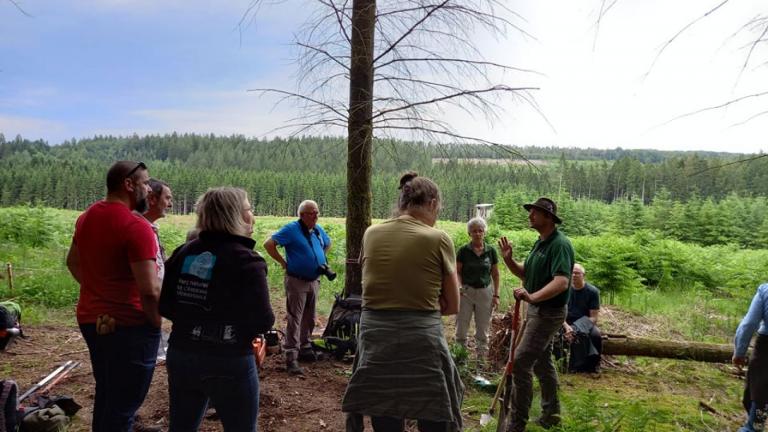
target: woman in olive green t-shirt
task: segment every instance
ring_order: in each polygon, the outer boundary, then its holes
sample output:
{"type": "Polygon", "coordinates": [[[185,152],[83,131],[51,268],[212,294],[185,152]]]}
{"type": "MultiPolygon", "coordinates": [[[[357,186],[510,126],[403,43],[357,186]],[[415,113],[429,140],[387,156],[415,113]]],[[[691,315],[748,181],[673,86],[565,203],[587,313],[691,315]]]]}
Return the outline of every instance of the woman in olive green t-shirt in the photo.
{"type": "Polygon", "coordinates": [[[370,228],[364,234],[362,256],[363,311],[361,317],[358,346],[353,373],[344,396],[342,410],[347,414],[347,431],[363,431],[362,416],[370,416],[374,431],[403,431],[405,419],[417,419],[420,430],[460,431],[462,427],[460,407],[463,396],[463,387],[444,338],[441,316],[457,314],[459,306],[459,294],[452,240],[446,233],[434,228],[440,207],[439,189],[431,180],[409,173],[401,178],[397,217],[370,228]]]}

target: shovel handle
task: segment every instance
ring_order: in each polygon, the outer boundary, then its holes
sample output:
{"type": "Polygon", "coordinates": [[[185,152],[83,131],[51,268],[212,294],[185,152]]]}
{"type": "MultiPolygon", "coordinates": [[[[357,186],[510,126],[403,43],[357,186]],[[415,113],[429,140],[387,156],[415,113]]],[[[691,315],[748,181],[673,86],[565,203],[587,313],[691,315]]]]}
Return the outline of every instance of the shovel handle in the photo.
{"type": "Polygon", "coordinates": [[[513,371],[515,350],[520,341],[519,333],[520,323],[520,315],[521,301],[517,299],[515,300],[514,311],[512,321],[512,332],[510,343],[510,348],[508,360],[505,369],[505,373],[507,376],[511,376],[513,371]]]}

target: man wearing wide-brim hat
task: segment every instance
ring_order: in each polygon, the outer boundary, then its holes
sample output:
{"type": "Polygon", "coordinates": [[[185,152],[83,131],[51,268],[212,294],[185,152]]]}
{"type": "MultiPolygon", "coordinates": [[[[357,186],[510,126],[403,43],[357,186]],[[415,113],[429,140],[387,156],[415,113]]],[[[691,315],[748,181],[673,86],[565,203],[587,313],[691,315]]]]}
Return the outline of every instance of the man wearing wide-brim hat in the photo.
{"type": "Polygon", "coordinates": [[[569,239],[556,228],[563,221],[557,216],[557,203],[543,196],[533,203],[522,205],[528,212],[529,225],[539,233],[539,237],[524,262],[514,261],[512,245],[505,236],[500,239],[499,244],[503,259],[509,270],[524,282],[524,288],[515,289],[514,295],[517,300],[529,303],[524,333],[515,353],[513,380],[515,388],[508,432],[521,432],[525,430],[532,399],[533,373],[538,377],[542,393],[542,415],[535,422],[546,429],[560,424],[560,406],[557,394],[558,380],[551,353],[551,341],[565,320],[567,310],[568,290],[574,262],[574,250],[569,239]]]}

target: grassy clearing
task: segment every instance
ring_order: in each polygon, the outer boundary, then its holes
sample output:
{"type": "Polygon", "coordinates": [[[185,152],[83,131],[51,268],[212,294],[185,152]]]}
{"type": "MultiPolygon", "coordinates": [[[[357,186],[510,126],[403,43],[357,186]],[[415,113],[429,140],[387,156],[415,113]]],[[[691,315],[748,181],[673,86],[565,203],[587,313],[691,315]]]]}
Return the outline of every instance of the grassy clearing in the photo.
{"type": "MultiPolygon", "coordinates": [[[[557,432],[659,431],[732,431],[743,420],[740,402],[743,383],[732,375],[726,367],[702,363],[657,359],[636,359],[620,358],[618,368],[606,368],[600,375],[582,374],[566,374],[560,376],[560,397],[562,406],[563,422],[561,427],[550,430],[557,432]],[[715,408],[716,414],[701,408],[700,401],[715,408]]],[[[480,426],[480,416],[489,409],[493,388],[479,388],[474,385],[471,374],[466,374],[467,391],[462,409],[467,431],[491,432],[496,430],[495,420],[484,427],[480,426]]],[[[529,418],[534,419],[540,415],[540,393],[535,384],[533,404],[529,418]]],[[[534,432],[541,432],[545,430],[531,423],[527,430],[534,432]]],[[[484,377],[490,377],[495,385],[498,381],[498,375],[485,373],[484,377]]]]}
{"type": "MultiPolygon", "coordinates": [[[[743,382],[732,375],[728,368],[701,363],[666,360],[618,358],[616,368],[607,368],[600,376],[564,375],[560,383],[564,423],[559,431],[713,431],[734,430],[742,417],[739,402],[743,382]],[[700,409],[699,402],[707,403],[718,411],[716,415],[700,409]]],[[[735,251],[731,249],[707,249],[674,244],[687,263],[722,257],[722,263],[712,267],[698,266],[679,279],[665,275],[654,289],[614,287],[613,310],[618,316],[612,330],[621,333],[636,331],[654,337],[723,343],[729,342],[763,272],[767,251],[735,251]],[[713,281],[728,279],[728,283],[714,289],[704,288],[713,281]]],[[[34,208],[0,209],[0,263],[12,262],[15,271],[14,290],[9,292],[6,279],[0,279],[0,299],[12,298],[22,304],[25,322],[73,324],[78,287],[67,272],[64,262],[77,212],[34,208]]],[[[334,294],[344,289],[344,219],[322,218],[321,222],[334,242],[329,255],[331,265],[340,275],[334,282],[323,280],[318,307],[319,314],[329,313],[334,294]]],[[[463,410],[469,431],[495,431],[495,424],[479,427],[479,416],[489,408],[491,394],[472,385],[472,370],[466,366],[463,372],[467,389],[463,410]]],[[[169,253],[184,241],[187,231],[194,225],[194,215],[169,217],[160,221],[162,242],[169,253]]],[[[609,259],[611,239],[577,238],[574,243],[608,265],[616,265],[609,259]]],[[[253,235],[260,253],[262,241],[293,217],[257,217],[253,235]]],[[[490,241],[506,234],[512,239],[518,251],[528,251],[536,238],[531,230],[503,232],[492,225],[489,230],[490,241]]],[[[275,305],[283,300],[282,269],[267,257],[272,300],[275,305]]],[[[437,226],[449,233],[457,245],[468,242],[464,223],[439,222],[437,226]]],[[[502,270],[502,309],[511,305],[511,289],[520,283],[508,271],[502,270]]],[[[484,371],[484,376],[492,381],[498,380],[498,374],[484,371]]],[[[531,418],[537,417],[539,401],[535,398],[531,418]]],[[[616,247],[631,248],[631,242],[624,242],[616,247]]],[[[636,262],[632,271],[643,270],[636,262]]],[[[541,431],[532,425],[530,431],[541,431]]]]}

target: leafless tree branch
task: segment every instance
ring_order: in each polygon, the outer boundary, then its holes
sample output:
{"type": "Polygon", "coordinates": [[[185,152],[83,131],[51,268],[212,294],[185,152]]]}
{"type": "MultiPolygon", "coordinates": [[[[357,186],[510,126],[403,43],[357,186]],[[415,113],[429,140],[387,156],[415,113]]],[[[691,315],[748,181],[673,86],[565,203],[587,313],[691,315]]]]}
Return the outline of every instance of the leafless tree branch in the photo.
{"type": "Polygon", "coordinates": [[[599,33],[600,27],[603,19],[609,10],[611,10],[616,4],[619,0],[612,0],[611,3],[606,6],[607,0],[601,0],[601,4],[595,24],[595,33],[593,41],[593,51],[595,50],[599,33]]]}
{"type": "Polygon", "coordinates": [[[706,172],[724,167],[742,163],[749,162],[763,158],[768,156],[768,154],[761,154],[756,156],[745,159],[742,159],[728,163],[723,164],[710,167],[690,174],[692,176],[698,175],[706,172]]]}
{"type": "Polygon", "coordinates": [[[19,3],[15,0],[9,0],[12,5],[21,13],[26,16],[30,18],[34,17],[33,16],[23,9],[19,3]]]}
{"type": "Polygon", "coordinates": [[[679,115],[669,120],[651,128],[652,129],[660,127],[665,126],[675,121],[698,114],[708,111],[715,110],[727,107],[733,104],[741,102],[748,99],[757,98],[768,95],[768,91],[764,91],[766,92],[755,93],[736,98],[714,106],[707,107],[690,112],[679,115]]]}
{"type": "Polygon", "coordinates": [[[297,99],[305,101],[327,109],[335,113],[344,120],[348,117],[337,109],[325,102],[320,101],[309,97],[299,93],[292,92],[276,89],[272,89],[268,88],[264,89],[260,88],[254,89],[248,89],[249,92],[274,93],[282,95],[288,98],[297,99]]]}
{"type": "Polygon", "coordinates": [[[523,91],[538,90],[538,88],[532,87],[523,87],[515,88],[499,85],[487,89],[469,90],[465,90],[458,92],[427,100],[412,102],[409,104],[401,107],[379,111],[378,113],[373,116],[374,120],[379,117],[388,113],[395,112],[417,107],[423,105],[432,105],[452,99],[476,95],[485,93],[498,92],[508,92],[523,91]]]}
{"type": "Polygon", "coordinates": [[[724,0],[716,6],[697,18],[690,22],[682,28],[666,42],[663,45],[659,50],[653,60],[649,68],[643,76],[643,79],[647,78],[652,71],[656,63],[666,49],[668,47],[681,35],[690,28],[698,22],[702,20],[710,15],[719,9],[731,0],[724,0]]]}
{"type": "Polygon", "coordinates": [[[458,63],[466,65],[486,66],[490,66],[501,69],[511,71],[515,71],[535,74],[542,76],[546,76],[542,73],[534,70],[514,67],[493,62],[458,58],[401,58],[399,59],[394,59],[379,65],[378,68],[382,68],[396,63],[407,62],[435,62],[439,63],[448,62],[458,63]]]}
{"type": "Polygon", "coordinates": [[[408,29],[396,40],[391,44],[381,53],[376,57],[374,58],[373,63],[376,64],[379,60],[390,52],[401,42],[406,38],[418,27],[432,16],[436,12],[441,8],[445,6],[450,0],[443,0],[442,2],[427,10],[424,16],[415,23],[408,29]]]}
{"type": "Polygon", "coordinates": [[[767,110],[755,114],[742,121],[730,125],[730,127],[734,127],[743,125],[755,119],[764,115],[768,114],[768,110],[767,110]]]}
{"type": "Polygon", "coordinates": [[[765,25],[760,36],[753,41],[750,46],[748,53],[742,66],[737,77],[736,81],[737,85],[742,75],[748,64],[756,46],[757,46],[768,32],[768,25],[765,25]]]}

